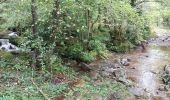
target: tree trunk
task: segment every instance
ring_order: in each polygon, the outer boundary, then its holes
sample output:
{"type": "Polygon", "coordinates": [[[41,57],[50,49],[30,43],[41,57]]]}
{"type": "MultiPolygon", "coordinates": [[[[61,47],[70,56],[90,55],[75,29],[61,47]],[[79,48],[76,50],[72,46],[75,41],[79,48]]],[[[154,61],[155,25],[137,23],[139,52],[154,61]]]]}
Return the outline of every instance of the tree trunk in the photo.
{"type": "Polygon", "coordinates": [[[60,21],[59,23],[60,15],[60,0],[54,0],[54,5],[53,18],[54,18],[53,22],[53,26],[52,29],[53,27],[52,32],[53,30],[52,34],[52,38],[54,43],[56,42],[57,37],[57,33],[59,33],[59,25],[60,21]]]}
{"type": "MultiPolygon", "coordinates": [[[[32,33],[34,37],[36,36],[37,32],[37,11],[36,0],[32,0],[31,5],[32,21],[32,33]]],[[[37,52],[38,54],[37,49],[34,48],[32,52],[32,61],[33,59],[32,63],[32,67],[34,68],[38,67],[38,56],[37,52]]]]}

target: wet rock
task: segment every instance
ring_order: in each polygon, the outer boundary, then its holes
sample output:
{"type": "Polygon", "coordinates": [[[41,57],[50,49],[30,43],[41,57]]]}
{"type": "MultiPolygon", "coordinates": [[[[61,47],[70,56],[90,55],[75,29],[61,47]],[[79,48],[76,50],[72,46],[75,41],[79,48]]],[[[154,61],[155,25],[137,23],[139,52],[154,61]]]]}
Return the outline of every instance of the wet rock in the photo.
{"type": "Polygon", "coordinates": [[[164,70],[166,74],[170,74],[170,66],[169,65],[165,65],[164,70]]]}
{"type": "Polygon", "coordinates": [[[167,91],[166,85],[162,84],[161,83],[158,89],[160,91],[167,91]]]}
{"type": "Polygon", "coordinates": [[[148,55],[144,56],[148,58],[149,56],[148,55]]]}
{"type": "Polygon", "coordinates": [[[118,69],[116,70],[115,70],[113,74],[115,76],[113,77],[120,78],[126,79],[127,77],[125,72],[124,69],[118,69]]]}
{"type": "Polygon", "coordinates": [[[112,68],[121,68],[121,65],[119,64],[114,64],[114,67],[112,68]]]}
{"type": "Polygon", "coordinates": [[[109,73],[112,73],[118,69],[110,68],[106,68],[105,71],[109,73]]]}
{"type": "Polygon", "coordinates": [[[120,64],[122,64],[124,66],[129,66],[130,65],[129,60],[130,59],[120,59],[120,64]]]}
{"type": "Polygon", "coordinates": [[[131,67],[131,69],[136,69],[136,67],[131,67]]]}
{"type": "Polygon", "coordinates": [[[120,70],[116,70],[113,74],[114,76],[118,78],[119,77],[121,76],[121,71],[120,70]]]}
{"type": "Polygon", "coordinates": [[[109,77],[111,74],[105,71],[102,71],[101,74],[101,76],[105,77],[109,77]]]}
{"type": "Polygon", "coordinates": [[[131,82],[128,80],[124,78],[120,78],[116,81],[119,82],[129,87],[131,87],[133,85],[132,82],[131,82]]]}
{"type": "Polygon", "coordinates": [[[144,97],[144,90],[141,88],[130,88],[129,90],[132,94],[138,98],[142,97],[143,95],[144,97]]]}
{"type": "Polygon", "coordinates": [[[16,32],[11,32],[13,33],[9,33],[8,36],[12,38],[17,38],[18,37],[18,33],[16,32]]]}
{"type": "Polygon", "coordinates": [[[133,60],[131,58],[127,58],[127,61],[130,62],[133,60]]]}
{"type": "Polygon", "coordinates": [[[121,94],[117,92],[115,93],[110,94],[107,100],[120,100],[121,96],[121,94]]]}
{"type": "Polygon", "coordinates": [[[158,74],[159,72],[154,70],[150,70],[150,72],[154,74],[158,74]]]}

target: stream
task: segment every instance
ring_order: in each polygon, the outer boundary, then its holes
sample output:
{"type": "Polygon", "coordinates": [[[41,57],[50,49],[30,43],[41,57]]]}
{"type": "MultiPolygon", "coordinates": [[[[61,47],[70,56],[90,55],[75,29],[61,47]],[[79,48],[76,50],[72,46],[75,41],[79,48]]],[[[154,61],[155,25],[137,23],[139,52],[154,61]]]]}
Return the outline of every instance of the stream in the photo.
{"type": "MultiPolygon", "coordinates": [[[[160,74],[163,69],[165,65],[170,65],[170,48],[169,43],[170,45],[169,36],[170,32],[167,32],[167,31],[163,33],[159,36],[157,38],[150,42],[147,48],[144,52],[137,52],[130,54],[126,55],[132,59],[131,65],[127,68],[127,74],[129,78],[130,79],[137,84],[135,87],[130,89],[130,90],[135,96],[139,97],[143,96],[146,100],[170,100],[170,98],[165,91],[160,91],[159,89],[163,84],[160,77],[160,74]]],[[[137,99],[141,100],[140,98],[137,99]]]]}

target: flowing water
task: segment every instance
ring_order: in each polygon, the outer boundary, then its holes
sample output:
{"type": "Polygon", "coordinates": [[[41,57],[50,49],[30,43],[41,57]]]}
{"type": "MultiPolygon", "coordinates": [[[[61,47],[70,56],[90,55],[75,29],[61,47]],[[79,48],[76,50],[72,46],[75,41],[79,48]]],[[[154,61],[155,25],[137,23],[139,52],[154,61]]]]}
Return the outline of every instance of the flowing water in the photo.
{"type": "MultiPolygon", "coordinates": [[[[170,49],[169,45],[170,43],[169,41],[163,42],[160,37],[159,37],[151,43],[150,44],[145,51],[146,52],[138,52],[131,54],[128,55],[132,60],[130,67],[131,68],[127,68],[127,73],[129,78],[135,82],[137,84],[135,88],[131,90],[135,93],[138,92],[140,92],[136,95],[143,95],[143,94],[147,97],[146,100],[170,100],[170,97],[167,96],[165,91],[159,91],[159,87],[163,84],[160,77],[160,74],[163,69],[165,65],[170,65],[170,49]],[[140,91],[144,90],[143,91],[143,92],[140,91]]],[[[167,35],[163,37],[169,37],[170,32],[168,35],[167,35]]]]}

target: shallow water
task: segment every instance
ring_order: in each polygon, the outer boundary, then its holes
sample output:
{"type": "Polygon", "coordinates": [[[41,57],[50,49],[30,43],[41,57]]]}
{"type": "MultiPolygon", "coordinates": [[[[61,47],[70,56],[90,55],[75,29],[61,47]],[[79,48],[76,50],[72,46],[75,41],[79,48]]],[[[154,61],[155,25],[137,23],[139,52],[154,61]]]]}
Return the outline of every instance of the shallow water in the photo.
{"type": "MultiPolygon", "coordinates": [[[[158,90],[159,87],[161,83],[161,81],[159,77],[159,74],[165,65],[169,65],[170,63],[170,48],[166,47],[155,46],[151,45],[152,46],[149,46],[147,50],[134,58],[132,59],[135,59],[137,63],[131,66],[135,66],[135,68],[137,69],[133,70],[133,73],[129,72],[131,77],[136,77],[136,82],[138,87],[141,88],[146,91],[148,99],[146,100],[152,100],[152,96],[159,95],[158,90]]],[[[165,94],[166,93],[161,93],[161,97],[163,97],[167,98],[165,94]]],[[[164,99],[167,100],[169,100],[168,99],[164,99]]],[[[169,99],[170,100],[170,97],[169,99]]]]}

